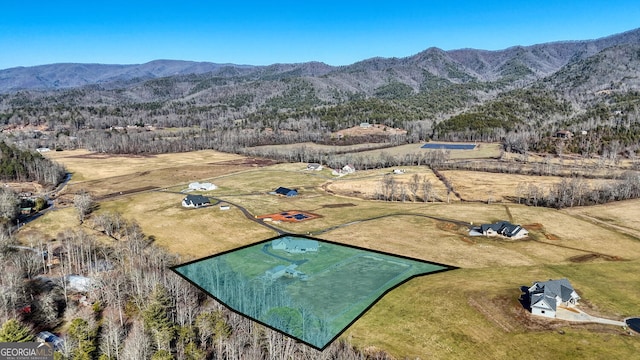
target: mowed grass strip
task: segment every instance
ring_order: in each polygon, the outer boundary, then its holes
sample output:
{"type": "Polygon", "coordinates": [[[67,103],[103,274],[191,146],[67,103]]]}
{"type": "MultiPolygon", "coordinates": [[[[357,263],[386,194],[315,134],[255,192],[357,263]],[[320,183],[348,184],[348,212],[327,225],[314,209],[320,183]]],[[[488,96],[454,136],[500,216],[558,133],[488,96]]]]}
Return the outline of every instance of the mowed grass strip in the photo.
{"type": "Polygon", "coordinates": [[[633,200],[629,200],[600,205],[585,207],[578,207],[564,210],[566,213],[574,215],[586,215],[608,224],[622,227],[640,233],[640,199],[635,199],[633,200]]]}

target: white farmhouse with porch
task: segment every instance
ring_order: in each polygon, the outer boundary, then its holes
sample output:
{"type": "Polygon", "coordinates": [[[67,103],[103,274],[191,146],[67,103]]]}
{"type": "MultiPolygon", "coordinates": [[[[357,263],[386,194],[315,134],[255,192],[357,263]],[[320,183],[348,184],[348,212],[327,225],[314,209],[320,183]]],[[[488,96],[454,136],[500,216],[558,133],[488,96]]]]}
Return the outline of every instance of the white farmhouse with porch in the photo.
{"type": "Polygon", "coordinates": [[[534,282],[532,286],[528,289],[530,300],[531,314],[541,316],[555,318],[558,305],[559,306],[572,307],[576,305],[580,297],[566,278],[556,280],[551,280],[543,282],[534,282]]]}

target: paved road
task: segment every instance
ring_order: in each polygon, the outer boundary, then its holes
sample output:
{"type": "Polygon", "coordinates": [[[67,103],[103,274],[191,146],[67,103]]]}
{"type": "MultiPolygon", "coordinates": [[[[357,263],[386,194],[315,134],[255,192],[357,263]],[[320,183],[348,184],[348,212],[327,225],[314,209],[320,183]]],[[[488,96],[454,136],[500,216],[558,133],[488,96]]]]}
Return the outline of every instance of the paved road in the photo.
{"type": "Polygon", "coordinates": [[[620,327],[627,326],[625,322],[596,317],[588,314],[576,308],[572,308],[558,307],[556,313],[556,318],[562,320],[578,322],[584,322],[597,323],[609,325],[622,326],[620,327]]]}

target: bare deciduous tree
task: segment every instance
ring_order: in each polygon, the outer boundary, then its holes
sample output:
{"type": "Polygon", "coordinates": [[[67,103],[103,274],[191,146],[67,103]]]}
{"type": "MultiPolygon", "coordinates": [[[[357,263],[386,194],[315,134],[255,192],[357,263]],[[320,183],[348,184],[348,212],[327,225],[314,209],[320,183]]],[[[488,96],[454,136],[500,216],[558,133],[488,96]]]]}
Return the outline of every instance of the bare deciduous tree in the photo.
{"type": "Polygon", "coordinates": [[[77,211],[79,220],[82,225],[87,215],[89,215],[93,210],[94,206],[94,202],[90,193],[82,191],[84,192],[76,194],[73,201],[75,207],[77,211]]]}

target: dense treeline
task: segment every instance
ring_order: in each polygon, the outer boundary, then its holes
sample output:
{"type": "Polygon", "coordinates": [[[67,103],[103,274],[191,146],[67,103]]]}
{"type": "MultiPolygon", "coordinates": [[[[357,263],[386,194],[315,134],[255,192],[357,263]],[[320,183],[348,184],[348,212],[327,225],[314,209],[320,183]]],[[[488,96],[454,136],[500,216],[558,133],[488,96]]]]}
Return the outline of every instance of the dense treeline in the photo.
{"type": "Polygon", "coordinates": [[[83,230],[65,230],[58,235],[58,246],[37,237],[32,237],[33,252],[10,247],[16,241],[5,233],[0,233],[0,269],[3,274],[0,280],[0,322],[16,328],[15,318],[31,336],[38,331],[53,331],[66,320],[63,335],[64,345],[56,354],[57,359],[217,359],[260,359],[271,358],[322,359],[389,359],[383,352],[363,353],[344,342],[339,341],[320,352],[231,312],[170,271],[168,267],[177,263],[178,259],[157,248],[135,223],[126,222],[118,214],[106,214],[96,219],[93,227],[100,232],[108,230],[115,240],[109,245],[97,240],[83,230]],[[84,276],[90,279],[88,289],[80,292],[88,295],[89,304],[79,299],[77,286],[68,281],[69,275],[84,276]],[[52,255],[57,260],[54,266],[49,261],[52,255]],[[47,251],[48,257],[43,257],[43,250],[47,251]]]}
{"type": "Polygon", "coordinates": [[[0,142],[0,179],[7,181],[16,181],[21,182],[34,181],[44,185],[56,185],[64,178],[65,172],[64,167],[50,160],[43,157],[38,153],[20,149],[5,142],[0,142]]]}
{"type": "MultiPolygon", "coordinates": [[[[379,123],[408,130],[404,142],[415,142],[429,139],[459,141],[500,141],[517,136],[528,144],[527,150],[556,153],[558,149],[554,140],[555,131],[566,128],[577,134],[588,130],[588,139],[568,142],[562,151],[588,155],[605,153],[612,142],[619,141],[621,154],[637,151],[640,94],[636,91],[605,93],[598,98],[588,98],[589,107],[584,111],[555,92],[539,85],[525,89],[515,89],[501,93],[497,91],[505,84],[468,82],[459,84],[430,75],[424,75],[424,82],[416,89],[400,82],[393,82],[380,86],[369,95],[356,91],[320,90],[309,81],[300,79],[280,80],[272,83],[258,82],[256,91],[251,93],[231,87],[213,88],[205,100],[199,98],[165,101],[146,99],[142,101],[122,101],[109,98],[95,100],[88,89],[66,91],[56,96],[27,92],[13,94],[0,103],[0,122],[9,128],[28,126],[45,127],[47,132],[15,133],[13,141],[21,141],[30,146],[67,149],[87,145],[111,152],[155,152],[184,151],[191,146],[177,146],[161,128],[202,130],[205,136],[236,143],[223,146],[231,151],[247,146],[305,141],[327,142],[332,131],[354,126],[364,122],[379,123]],[[150,140],[162,140],[146,148],[136,138],[149,139],[148,135],[137,135],[135,128],[150,130],[156,134],[150,140]],[[100,131],[124,127],[118,134],[100,131]],[[246,138],[258,134],[251,141],[246,138]]],[[[159,85],[154,83],[147,86],[151,90],[159,85]]],[[[355,138],[350,141],[371,141],[355,138]]]]}
{"type": "Polygon", "coordinates": [[[207,261],[200,262],[178,269],[182,274],[196,282],[200,286],[214,294],[224,303],[233,305],[239,311],[253,318],[258,319],[274,327],[318,346],[327,343],[335,334],[325,320],[315,315],[302,304],[298,303],[287,293],[285,284],[279,281],[271,281],[264,279],[257,280],[251,279],[232,269],[228,263],[221,258],[214,258],[207,261]]]}
{"type": "Polygon", "coordinates": [[[640,198],[640,174],[633,172],[628,172],[617,182],[600,185],[591,185],[581,178],[564,178],[558,183],[548,188],[531,183],[523,184],[519,185],[517,201],[528,205],[552,207],[560,209],[569,207],[594,205],[617,201],[640,198]]]}

